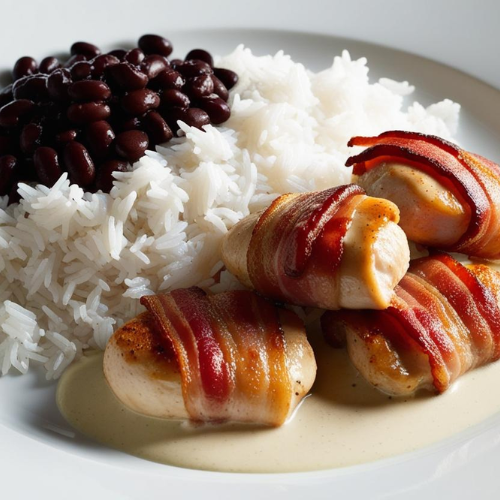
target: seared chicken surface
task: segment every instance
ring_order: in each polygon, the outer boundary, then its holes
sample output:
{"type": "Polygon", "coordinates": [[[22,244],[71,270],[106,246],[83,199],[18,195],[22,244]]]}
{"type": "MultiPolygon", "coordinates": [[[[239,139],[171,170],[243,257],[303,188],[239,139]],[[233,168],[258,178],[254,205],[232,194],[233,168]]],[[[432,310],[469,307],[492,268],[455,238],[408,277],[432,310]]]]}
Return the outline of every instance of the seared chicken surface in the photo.
{"type": "MultiPolygon", "coordinates": [[[[158,323],[154,312],[144,312],[117,330],[108,343],[104,358],[104,373],[113,392],[126,406],[140,413],[160,418],[206,421],[232,421],[279,425],[283,424],[310,389],[316,377],[316,364],[313,352],[307,340],[303,324],[293,312],[275,307],[250,292],[231,292],[214,296],[220,307],[226,308],[226,315],[215,316],[229,327],[222,336],[214,329],[215,344],[205,354],[203,344],[209,334],[189,314],[199,314],[203,309],[193,312],[202,296],[191,293],[191,289],[172,292],[168,297],[173,305],[180,308],[177,316],[170,311],[166,329],[178,328],[171,338],[175,339],[178,333],[185,336],[181,344],[171,343],[158,323]],[[227,321],[232,316],[236,319],[240,313],[233,306],[236,300],[240,307],[252,309],[254,303],[254,312],[241,316],[239,326],[227,321]],[[214,373],[214,363],[220,368],[229,360],[230,381],[217,376],[221,373],[214,373]],[[181,331],[191,320],[193,329],[199,328],[200,332],[194,332],[196,348],[188,343],[194,340],[181,331]],[[190,367],[183,364],[181,351],[188,351],[195,348],[199,354],[193,353],[190,367]],[[216,359],[217,352],[224,352],[224,360],[216,359]],[[213,385],[206,388],[207,380],[213,385]],[[274,358],[274,367],[269,366],[274,358]],[[282,370],[275,368],[281,364],[282,370]],[[267,320],[265,314],[270,314],[267,320]]],[[[207,316],[201,320],[213,321],[207,316]]]]}

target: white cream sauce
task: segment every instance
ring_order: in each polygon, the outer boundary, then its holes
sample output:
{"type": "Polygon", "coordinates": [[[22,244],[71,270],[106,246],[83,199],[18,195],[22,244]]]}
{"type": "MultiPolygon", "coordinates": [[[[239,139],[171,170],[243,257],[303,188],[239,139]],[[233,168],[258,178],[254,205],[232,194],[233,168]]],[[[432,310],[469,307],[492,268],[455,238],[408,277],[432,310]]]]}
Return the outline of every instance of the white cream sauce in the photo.
{"type": "Polygon", "coordinates": [[[154,461],[182,467],[224,472],[286,472],[315,470],[347,466],[381,459],[420,448],[457,433],[500,411],[500,395],[498,391],[500,376],[500,362],[467,373],[444,395],[422,393],[412,398],[402,399],[391,398],[372,388],[353,368],[345,351],[332,349],[318,336],[311,339],[318,363],[318,377],[311,394],[298,409],[293,420],[280,428],[266,428],[239,425],[203,426],[196,427],[186,422],[167,421],[143,416],[128,410],[115,397],[105,381],[102,370],[102,354],[94,353],[84,357],[65,372],[58,386],[57,400],[60,410],[71,425],[93,439],[130,454],[154,461]]]}

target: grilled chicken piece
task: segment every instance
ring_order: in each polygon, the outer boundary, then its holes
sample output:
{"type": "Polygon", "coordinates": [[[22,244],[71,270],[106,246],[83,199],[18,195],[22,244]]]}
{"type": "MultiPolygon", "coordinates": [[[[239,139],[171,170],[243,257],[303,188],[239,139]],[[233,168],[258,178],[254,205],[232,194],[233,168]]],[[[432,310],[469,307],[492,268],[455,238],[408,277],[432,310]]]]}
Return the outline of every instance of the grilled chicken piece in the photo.
{"type": "Polygon", "coordinates": [[[256,423],[276,426],[284,423],[307,393],[315,380],[316,364],[313,352],[307,340],[303,324],[296,314],[284,309],[279,309],[264,299],[246,291],[237,291],[207,296],[198,288],[177,290],[165,296],[143,297],[142,302],[149,309],[117,330],[108,343],[104,358],[104,373],[113,393],[128,407],[140,413],[161,418],[216,422],[229,421],[256,423]]]}
{"type": "Polygon", "coordinates": [[[421,244],[439,249],[463,253],[471,256],[494,260],[500,258],[500,166],[480,156],[463,150],[455,145],[437,137],[409,132],[391,131],[375,137],[355,137],[349,142],[349,146],[367,146],[365,151],[348,159],[346,166],[353,166],[353,181],[363,187],[369,195],[388,199],[397,205],[401,213],[400,224],[409,239],[421,244]]]}
{"type": "Polygon", "coordinates": [[[327,312],[322,318],[323,331],[327,339],[337,346],[344,337],[353,364],[370,383],[385,393],[400,396],[409,395],[420,389],[444,392],[459,376],[476,367],[497,360],[500,356],[500,273],[482,264],[464,266],[447,254],[437,254],[412,261],[408,272],[396,288],[396,296],[388,309],[383,311],[349,311],[327,312]]]}
{"type": "Polygon", "coordinates": [[[399,215],[395,205],[385,200],[366,196],[359,186],[349,185],[313,193],[281,195],[266,211],[248,216],[232,228],[224,238],[222,248],[222,258],[227,268],[245,285],[270,298],[299,305],[329,309],[350,308],[365,308],[382,309],[387,307],[393,295],[394,288],[407,270],[410,256],[406,236],[398,225],[399,215]]]}

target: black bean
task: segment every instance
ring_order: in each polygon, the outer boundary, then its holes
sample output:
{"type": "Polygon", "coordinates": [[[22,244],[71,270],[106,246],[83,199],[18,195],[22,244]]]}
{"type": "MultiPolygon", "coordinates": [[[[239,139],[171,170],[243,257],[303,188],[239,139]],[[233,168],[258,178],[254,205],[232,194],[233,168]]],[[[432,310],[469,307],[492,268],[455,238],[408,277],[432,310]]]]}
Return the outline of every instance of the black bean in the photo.
{"type": "Polygon", "coordinates": [[[61,65],[58,59],[54,57],[46,57],[41,61],[39,69],[40,72],[45,74],[49,74],[53,72],[55,70],[61,67],[61,65]]]}
{"type": "Polygon", "coordinates": [[[113,127],[115,131],[120,132],[132,130],[139,130],[143,128],[141,120],[137,117],[128,118],[120,117],[113,122],[113,127]]]}
{"type": "Polygon", "coordinates": [[[22,77],[35,74],[38,70],[38,66],[36,61],[31,57],[25,56],[17,60],[15,64],[12,72],[14,80],[17,80],[22,77]]]}
{"type": "Polygon", "coordinates": [[[125,94],[121,100],[121,105],[123,110],[130,115],[135,116],[140,116],[150,110],[158,107],[160,103],[160,99],[157,93],[149,89],[140,89],[125,94]]]}
{"type": "Polygon", "coordinates": [[[0,126],[8,128],[15,127],[30,117],[36,109],[35,103],[33,101],[24,99],[16,100],[9,103],[0,108],[0,126]]]}
{"type": "Polygon", "coordinates": [[[197,108],[191,108],[184,110],[178,108],[174,108],[169,112],[169,116],[167,118],[169,125],[173,130],[178,130],[178,126],[177,121],[184,121],[187,125],[201,129],[203,125],[210,124],[210,120],[209,116],[206,112],[201,109],[197,108]]]}
{"type": "Polygon", "coordinates": [[[160,144],[168,142],[173,136],[173,134],[170,128],[162,117],[159,113],[155,111],[151,111],[144,117],[143,122],[144,127],[149,137],[151,143],[160,144]]]}
{"type": "Polygon", "coordinates": [[[184,77],[189,78],[199,76],[205,74],[210,75],[214,73],[210,65],[203,61],[199,60],[189,60],[184,62],[176,68],[184,77]]]}
{"type": "Polygon", "coordinates": [[[72,56],[65,62],[63,67],[68,69],[78,62],[87,61],[88,59],[87,57],[82,54],[77,54],[72,56]]]}
{"type": "Polygon", "coordinates": [[[69,99],[68,92],[68,88],[72,81],[70,71],[66,69],[58,69],[49,75],[47,82],[47,86],[48,92],[51,98],[57,101],[66,101],[69,99]]]}
{"type": "Polygon", "coordinates": [[[100,165],[97,171],[96,178],[96,188],[101,190],[106,193],[110,192],[113,186],[114,178],[112,174],[116,171],[121,172],[127,172],[129,164],[125,161],[117,160],[110,160],[100,165]]]}
{"type": "Polygon", "coordinates": [[[81,61],[76,63],[70,68],[71,76],[74,81],[85,80],[91,77],[92,65],[87,61],[81,61]]]}
{"type": "Polygon", "coordinates": [[[165,89],[161,95],[161,104],[163,108],[176,108],[187,109],[190,105],[190,100],[188,96],[179,90],[175,89],[165,89]]]}
{"type": "Polygon", "coordinates": [[[25,125],[20,135],[20,147],[22,152],[29,155],[33,154],[36,149],[41,145],[42,127],[38,124],[34,123],[30,123],[25,125]]]}
{"type": "Polygon", "coordinates": [[[220,124],[228,120],[230,116],[230,110],[229,106],[225,101],[215,94],[204,97],[198,100],[199,107],[208,113],[212,124],[220,124]]]}
{"type": "Polygon", "coordinates": [[[76,101],[106,101],[111,95],[111,91],[108,85],[102,81],[90,80],[85,80],[72,83],[68,90],[69,96],[76,101]]]}
{"type": "Polygon", "coordinates": [[[87,126],[85,133],[88,145],[91,153],[97,159],[103,159],[107,157],[111,146],[115,138],[115,134],[110,124],[104,120],[94,122],[87,126]]]}
{"type": "Polygon", "coordinates": [[[101,50],[96,46],[90,43],[81,41],[79,42],[75,42],[71,47],[70,52],[72,56],[77,55],[84,55],[87,59],[91,59],[101,54],[101,50]]]}
{"type": "Polygon", "coordinates": [[[9,84],[9,85],[0,90],[0,107],[10,102],[14,99],[12,90],[13,88],[13,84],[9,84]]]}
{"type": "Polygon", "coordinates": [[[236,85],[238,81],[238,75],[234,72],[230,70],[223,68],[214,68],[214,73],[217,78],[223,83],[228,90],[232,89],[236,85]]]}
{"type": "Polygon", "coordinates": [[[229,93],[226,87],[219,78],[218,78],[214,75],[211,76],[214,86],[214,90],[212,91],[216,94],[222,99],[227,102],[227,101],[229,97],[229,93]]]}
{"type": "Polygon", "coordinates": [[[72,141],[76,140],[78,133],[79,132],[75,129],[70,129],[57,133],[55,136],[55,140],[57,144],[62,145],[72,141]]]}
{"type": "Polygon", "coordinates": [[[128,62],[124,62],[106,68],[106,73],[124,90],[137,90],[145,87],[148,81],[147,76],[137,68],[128,62]]]}
{"type": "Polygon", "coordinates": [[[152,79],[159,75],[162,72],[170,68],[170,66],[167,60],[163,56],[157,55],[148,55],[142,62],[140,66],[141,71],[145,73],[149,79],[152,79]]]}
{"type": "Polygon", "coordinates": [[[120,59],[110,54],[104,54],[98,56],[90,61],[91,65],[91,74],[93,78],[101,78],[104,74],[106,67],[114,65],[119,63],[120,59]]]}
{"type": "Polygon", "coordinates": [[[34,164],[38,178],[43,184],[50,187],[58,180],[62,173],[62,171],[59,165],[59,161],[57,153],[53,148],[41,146],[35,151],[33,159],[34,160],[34,164]]]}
{"type": "Polygon", "coordinates": [[[184,61],[181,59],[172,59],[171,61],[170,59],[170,64],[173,69],[177,69],[184,61]]]}
{"type": "Polygon", "coordinates": [[[185,58],[186,62],[188,60],[200,60],[205,62],[211,66],[213,68],[214,63],[213,58],[210,53],[202,49],[194,49],[189,52],[185,58]]]}
{"type": "Polygon", "coordinates": [[[72,104],[67,111],[67,117],[72,122],[79,125],[90,123],[95,121],[107,119],[110,115],[111,111],[109,106],[102,102],[86,102],[88,103],[72,104]]]}
{"type": "Polygon", "coordinates": [[[172,69],[168,69],[158,74],[158,76],[153,79],[149,82],[149,86],[153,89],[157,90],[170,89],[181,89],[185,83],[185,80],[180,73],[172,69]]]}
{"type": "Polygon", "coordinates": [[[22,77],[16,81],[12,87],[14,99],[27,99],[35,101],[33,102],[38,102],[49,99],[49,94],[47,86],[47,75],[36,75],[22,77]]]}
{"type": "Polygon", "coordinates": [[[140,37],[138,44],[145,54],[156,54],[161,55],[167,57],[172,53],[173,48],[171,42],[165,38],[158,35],[151,34],[147,34],[140,37]]]}
{"type": "Polygon", "coordinates": [[[134,162],[144,155],[144,152],[148,149],[149,142],[147,134],[138,130],[131,130],[120,133],[116,138],[115,148],[118,155],[126,159],[131,162],[134,162]]]}
{"type": "Polygon", "coordinates": [[[108,54],[117,58],[121,61],[123,61],[127,52],[125,49],[116,49],[109,52],[108,53],[108,54]]]}
{"type": "Polygon", "coordinates": [[[189,79],[186,83],[183,90],[190,98],[194,99],[198,99],[202,97],[207,96],[213,93],[214,89],[214,84],[212,80],[211,75],[202,75],[189,79]]]}
{"type": "Polygon", "coordinates": [[[84,187],[91,185],[95,178],[95,166],[86,148],[80,143],[76,141],[72,141],[67,144],[64,149],[64,162],[69,174],[70,181],[84,187]]]}
{"type": "Polygon", "coordinates": [[[128,62],[136,66],[139,66],[143,60],[144,60],[145,56],[144,52],[140,49],[139,48],[135,48],[135,49],[130,50],[126,53],[124,57],[124,61],[128,62]]]}
{"type": "Polygon", "coordinates": [[[0,196],[8,195],[10,191],[14,182],[17,163],[17,161],[15,157],[11,155],[5,155],[0,158],[0,196]]]}

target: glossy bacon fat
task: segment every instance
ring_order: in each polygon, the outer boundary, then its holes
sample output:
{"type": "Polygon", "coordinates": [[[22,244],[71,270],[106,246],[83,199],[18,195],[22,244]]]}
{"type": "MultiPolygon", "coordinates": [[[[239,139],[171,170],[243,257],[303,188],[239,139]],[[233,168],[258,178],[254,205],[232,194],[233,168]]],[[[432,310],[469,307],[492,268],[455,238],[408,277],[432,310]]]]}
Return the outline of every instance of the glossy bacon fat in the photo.
{"type": "Polygon", "coordinates": [[[408,272],[396,288],[396,296],[388,309],[381,311],[350,311],[328,312],[322,318],[323,333],[335,345],[345,336],[352,361],[367,380],[384,392],[397,395],[409,394],[420,388],[434,389],[442,393],[461,375],[477,366],[497,360],[500,356],[500,273],[484,265],[464,266],[447,254],[442,253],[413,261],[408,272]]]}
{"type": "Polygon", "coordinates": [[[263,214],[253,214],[236,225],[224,238],[222,252],[225,266],[246,285],[275,300],[307,306],[335,309],[346,307],[386,308],[396,284],[405,273],[409,260],[409,252],[406,237],[397,224],[399,217],[397,207],[389,201],[366,196],[363,189],[355,185],[346,185],[317,192],[279,196],[263,214]]]}
{"type": "Polygon", "coordinates": [[[233,421],[279,425],[283,424],[313,383],[316,367],[312,351],[307,341],[303,324],[293,312],[279,309],[264,299],[249,291],[235,291],[209,296],[198,288],[176,290],[168,294],[142,297],[141,302],[149,311],[115,333],[105,353],[105,374],[116,395],[132,408],[151,415],[172,418],[186,416],[194,421],[214,422],[233,421]],[[141,376],[145,383],[136,390],[139,394],[126,394],[122,382],[131,370],[137,374],[131,385],[141,376]],[[177,399],[182,399],[185,408],[173,409],[167,406],[177,406],[177,399]],[[164,399],[164,408],[155,407],[155,401],[164,399]],[[144,394],[150,394],[149,400],[144,400],[144,394]]]}
{"type": "Polygon", "coordinates": [[[429,246],[487,259],[500,259],[500,167],[487,159],[464,150],[455,145],[440,138],[411,132],[389,131],[374,137],[354,137],[348,145],[368,147],[363,152],[348,159],[346,166],[354,166],[353,174],[370,195],[385,197],[396,203],[401,211],[401,225],[410,239],[429,246]],[[434,192],[434,199],[426,200],[430,192],[434,192]],[[405,171],[402,167],[411,167],[405,171]],[[428,208],[424,207],[427,200],[428,208]]]}

